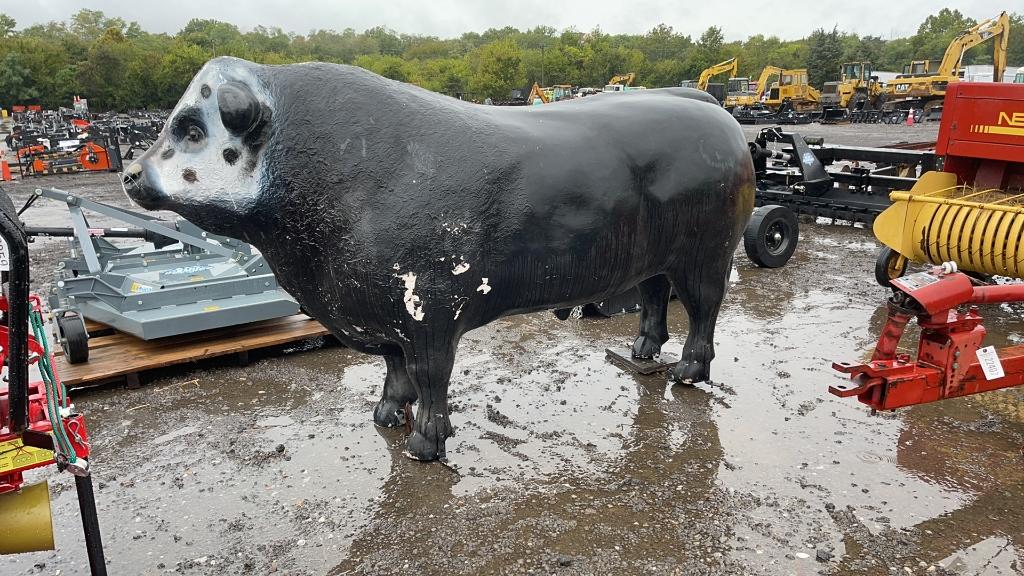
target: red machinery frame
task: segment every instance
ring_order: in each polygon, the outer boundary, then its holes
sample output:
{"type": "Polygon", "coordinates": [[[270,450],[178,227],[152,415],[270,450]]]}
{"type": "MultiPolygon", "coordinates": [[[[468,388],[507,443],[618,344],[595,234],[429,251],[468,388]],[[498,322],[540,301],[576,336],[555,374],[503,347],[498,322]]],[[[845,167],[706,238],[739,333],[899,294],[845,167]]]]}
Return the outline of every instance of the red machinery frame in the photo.
{"type": "MultiPolygon", "coordinates": [[[[23,472],[57,463],[63,469],[66,463],[57,461],[51,434],[53,429],[47,414],[47,394],[42,381],[29,382],[28,407],[28,427],[19,433],[15,432],[9,418],[9,387],[0,387],[0,495],[20,489],[24,483],[23,472]]],[[[69,439],[77,457],[89,461],[89,442],[84,420],[80,414],[73,414],[61,419],[65,433],[69,439]]],[[[42,345],[31,334],[28,338],[28,365],[36,364],[46,353],[42,345]]],[[[0,325],[0,364],[7,362],[10,336],[7,326],[0,325]]],[[[42,305],[39,296],[31,295],[29,299],[31,312],[42,313],[42,305]]],[[[0,295],[0,312],[7,314],[9,310],[9,303],[6,297],[0,295]]],[[[64,398],[59,398],[60,404],[64,404],[64,398]]]]}
{"type": "Polygon", "coordinates": [[[977,286],[966,274],[950,271],[954,268],[947,265],[892,281],[895,293],[888,303],[888,318],[870,361],[866,363],[833,362],[833,369],[849,375],[850,383],[831,385],[828,392],[841,397],[857,396],[860,401],[876,410],[888,410],[1010,387],[1024,384],[1024,346],[1015,346],[998,350],[995,363],[988,355],[988,374],[978,355],[986,333],[976,305],[1024,301],[1024,284],[988,285],[977,286]],[[922,330],[916,357],[895,352],[909,320],[915,317],[922,330]],[[1003,371],[1003,377],[993,377],[993,362],[1003,371]]]}

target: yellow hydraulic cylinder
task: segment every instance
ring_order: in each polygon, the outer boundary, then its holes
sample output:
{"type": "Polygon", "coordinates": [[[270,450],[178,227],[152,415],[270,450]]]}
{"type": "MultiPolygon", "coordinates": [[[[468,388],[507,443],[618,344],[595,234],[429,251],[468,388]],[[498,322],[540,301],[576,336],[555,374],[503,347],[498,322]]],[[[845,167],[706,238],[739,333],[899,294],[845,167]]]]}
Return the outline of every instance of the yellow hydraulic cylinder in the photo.
{"type": "Polygon", "coordinates": [[[0,495],[0,554],[13,554],[54,549],[54,543],[50,502],[48,486],[46,481],[22,488],[21,490],[0,495]]]}
{"type": "Polygon", "coordinates": [[[889,196],[893,203],[875,219],[873,229],[878,240],[914,262],[938,264],[948,261],[955,261],[960,269],[985,274],[1019,278],[1024,277],[1024,205],[1024,194],[1007,194],[997,190],[978,190],[958,185],[955,174],[943,172],[927,172],[909,192],[894,192],[889,196]]]}

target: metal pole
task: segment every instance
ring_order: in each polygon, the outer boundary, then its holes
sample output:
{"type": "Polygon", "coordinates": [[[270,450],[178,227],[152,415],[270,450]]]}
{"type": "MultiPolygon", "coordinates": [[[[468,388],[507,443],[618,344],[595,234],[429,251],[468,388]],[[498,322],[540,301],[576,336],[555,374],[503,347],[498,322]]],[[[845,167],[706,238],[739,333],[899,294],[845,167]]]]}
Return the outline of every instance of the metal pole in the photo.
{"type": "Polygon", "coordinates": [[[91,476],[75,476],[75,480],[82,519],[87,552],[92,576],[107,576],[104,556],[91,476]]]}
{"type": "Polygon", "coordinates": [[[9,286],[7,323],[9,332],[8,354],[9,412],[10,431],[19,434],[28,427],[28,308],[29,286],[29,261],[26,238],[18,220],[13,205],[4,192],[0,191],[2,208],[0,212],[0,232],[6,241],[10,252],[8,256],[11,270],[6,274],[9,286]]]}

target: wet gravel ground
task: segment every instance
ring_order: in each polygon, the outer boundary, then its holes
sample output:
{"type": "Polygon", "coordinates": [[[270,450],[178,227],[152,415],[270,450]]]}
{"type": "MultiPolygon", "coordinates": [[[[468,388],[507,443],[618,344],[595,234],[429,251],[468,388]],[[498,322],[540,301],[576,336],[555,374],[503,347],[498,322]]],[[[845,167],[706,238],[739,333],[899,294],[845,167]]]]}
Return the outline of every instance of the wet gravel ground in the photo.
{"type": "MultiPolygon", "coordinates": [[[[607,361],[604,348],[629,345],[636,333],[637,315],[558,321],[548,312],[505,318],[464,337],[450,391],[456,436],[449,440],[447,464],[413,462],[402,456],[403,431],[375,429],[370,416],[384,377],[384,362],[340,347],[306,347],[240,367],[214,363],[164,373],[139,390],[104,388],[78,391],[73,399],[89,420],[98,503],[110,574],[374,574],[705,574],[766,575],[1013,574],[1022,572],[1024,527],[1024,412],[1015,389],[872,416],[854,400],[828,396],[832,360],[865,358],[884,320],[885,291],[872,282],[876,244],[869,230],[804,221],[798,251],[786,268],[756,269],[740,251],[717,331],[712,383],[670,388],[662,376],[636,376],[607,361]]],[[[0,574],[88,574],[71,478],[41,471],[33,479],[49,478],[54,501],[57,551],[0,558],[0,574]]],[[[883,135],[859,126],[813,127],[831,142],[867,145],[934,139],[934,127],[886,127],[883,135]]],[[[986,308],[988,343],[1000,346],[1022,342],[1022,306],[986,308]]],[[[111,175],[81,175],[45,181],[99,200],[125,204],[111,175]]],[[[35,284],[42,289],[62,245],[51,240],[34,245],[35,284]]],[[[668,353],[679,352],[686,329],[686,316],[678,303],[671,307],[668,353]]],[[[28,212],[29,222],[63,223],[60,205],[28,212]]],[[[30,189],[24,182],[12,188],[18,200],[30,189]]]]}

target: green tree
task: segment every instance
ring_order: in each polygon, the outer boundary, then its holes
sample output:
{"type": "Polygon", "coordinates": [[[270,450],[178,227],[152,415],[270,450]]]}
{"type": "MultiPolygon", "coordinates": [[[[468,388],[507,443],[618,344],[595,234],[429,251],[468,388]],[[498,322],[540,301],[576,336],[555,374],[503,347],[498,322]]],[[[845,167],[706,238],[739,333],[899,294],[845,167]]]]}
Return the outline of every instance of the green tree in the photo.
{"type": "Polygon", "coordinates": [[[190,20],[177,36],[185,42],[202,48],[211,56],[228,54],[234,51],[244,51],[245,47],[242,41],[242,35],[236,25],[209,19],[194,19],[190,20]]]}
{"type": "Polygon", "coordinates": [[[809,52],[806,61],[806,65],[810,84],[820,89],[826,81],[835,79],[842,61],[843,47],[838,29],[834,27],[830,32],[820,28],[814,31],[808,39],[809,52]]]}
{"type": "Polygon", "coordinates": [[[465,59],[448,58],[430,60],[422,63],[423,70],[420,75],[422,87],[455,97],[460,97],[470,90],[471,70],[465,59]]]}
{"type": "Polygon", "coordinates": [[[976,21],[963,15],[960,11],[944,8],[935,14],[927,16],[919,27],[917,32],[910,40],[910,44],[915,60],[926,59],[937,61],[941,59],[951,41],[959,34],[977,23],[976,21]]]}
{"type": "Polygon", "coordinates": [[[704,31],[696,43],[696,50],[692,56],[692,61],[693,65],[697,66],[702,70],[710,66],[723,60],[722,48],[724,43],[724,36],[720,27],[712,26],[704,31]]]}
{"type": "Polygon", "coordinates": [[[93,42],[98,40],[107,30],[112,28],[116,29],[123,35],[128,26],[124,20],[120,18],[107,18],[102,11],[85,9],[82,9],[72,15],[70,28],[71,32],[86,42],[93,42]]]}
{"type": "Polygon", "coordinates": [[[39,95],[38,91],[33,85],[29,70],[20,63],[18,53],[8,53],[0,62],[0,94],[4,95],[1,104],[6,105],[34,101],[39,95]]]}
{"type": "Polygon", "coordinates": [[[0,38],[5,38],[11,35],[17,24],[15,19],[8,15],[0,12],[0,38]]]}
{"type": "Polygon", "coordinates": [[[477,68],[472,79],[472,88],[475,95],[481,98],[490,97],[494,99],[504,99],[508,97],[511,90],[525,85],[526,79],[522,52],[518,45],[510,38],[505,38],[482,46],[479,51],[477,68]]]}
{"type": "Polygon", "coordinates": [[[179,38],[161,58],[156,72],[155,83],[159,91],[159,106],[171,106],[178,100],[193,77],[201,68],[208,58],[208,54],[203,48],[185,41],[179,38]]]}
{"type": "Polygon", "coordinates": [[[413,82],[415,75],[414,67],[408,62],[397,56],[386,54],[369,54],[358,57],[354,64],[387,78],[404,82],[413,82]]]}

